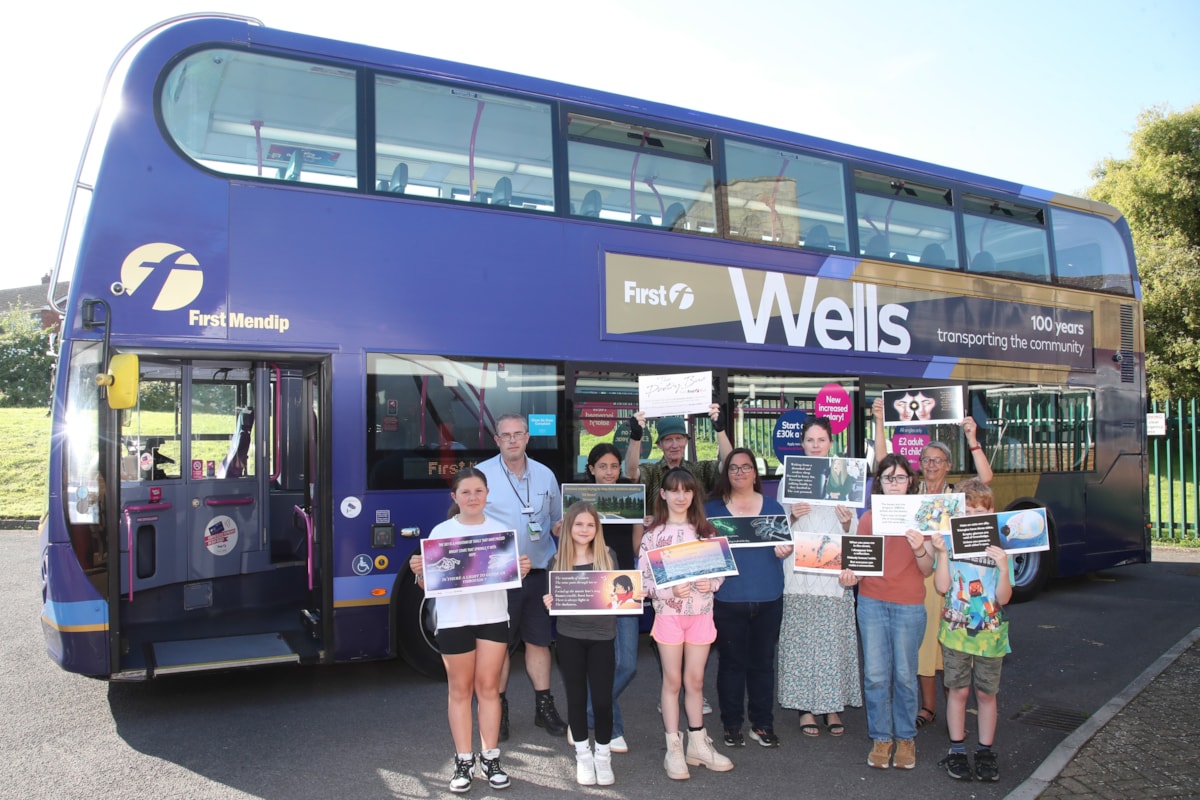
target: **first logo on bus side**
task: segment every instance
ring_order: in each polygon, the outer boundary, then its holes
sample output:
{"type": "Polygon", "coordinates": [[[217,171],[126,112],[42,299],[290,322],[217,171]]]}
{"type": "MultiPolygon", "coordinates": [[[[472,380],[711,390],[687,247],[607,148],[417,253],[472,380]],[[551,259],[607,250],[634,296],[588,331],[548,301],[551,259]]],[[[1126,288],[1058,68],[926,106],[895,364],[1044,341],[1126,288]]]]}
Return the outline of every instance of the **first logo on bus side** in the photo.
{"type": "MultiPolygon", "coordinates": [[[[127,255],[122,264],[120,273],[121,287],[114,287],[114,293],[135,296],[140,290],[151,291],[157,286],[158,290],[151,308],[156,311],[173,311],[185,308],[199,297],[204,284],[204,274],[198,259],[186,249],[171,243],[157,242],[139,246],[127,255]]],[[[192,327],[262,329],[285,333],[290,326],[290,320],[278,314],[253,315],[235,311],[206,313],[192,307],[188,312],[188,325],[192,327]]]]}

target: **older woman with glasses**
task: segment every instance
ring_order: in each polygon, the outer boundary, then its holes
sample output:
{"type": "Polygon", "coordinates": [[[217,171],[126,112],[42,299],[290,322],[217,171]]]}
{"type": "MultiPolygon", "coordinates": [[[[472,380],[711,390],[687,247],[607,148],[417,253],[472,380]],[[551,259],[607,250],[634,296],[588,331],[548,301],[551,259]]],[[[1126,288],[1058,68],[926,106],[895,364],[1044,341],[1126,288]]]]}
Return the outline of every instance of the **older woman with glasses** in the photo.
{"type": "MultiPolygon", "coordinates": [[[[738,575],[727,577],[714,596],[714,620],[717,630],[716,648],[718,653],[717,690],[726,746],[745,746],[742,730],[744,711],[748,713],[751,739],[764,747],[776,747],[780,744],[773,727],[775,661],[783,610],[782,598],[784,578],[781,560],[790,556],[793,549],[790,544],[771,547],[739,547],[736,556],[738,575]]],[[[705,511],[708,518],[729,516],[754,517],[785,514],[782,506],[775,500],[764,496],[754,453],[746,448],[735,448],[727,458],[705,511]]]]}
{"type": "MultiPolygon", "coordinates": [[[[916,718],[917,729],[936,720],[937,696],[937,684],[936,673],[942,669],[942,656],[937,634],[944,597],[933,587],[933,579],[930,575],[925,582],[925,605],[927,616],[925,632],[919,652],[918,672],[921,698],[916,718]]],[[[922,449],[920,458],[921,476],[917,493],[930,494],[951,492],[955,489],[947,480],[952,462],[951,450],[944,442],[932,441],[922,449]]],[[[993,472],[983,448],[978,442],[978,425],[969,415],[963,421],[961,426],[977,476],[986,484],[991,482],[993,472]]],[[[886,438],[883,425],[883,401],[877,398],[873,407],[876,432],[876,453],[886,453],[886,438]]]]}
{"type": "MultiPolygon", "coordinates": [[[[880,769],[913,769],[916,763],[915,737],[918,702],[917,660],[926,621],[924,578],[933,573],[933,556],[922,533],[909,529],[904,536],[886,536],[884,542],[884,576],[856,578],[859,588],[857,615],[864,662],[864,690],[869,735],[874,745],[867,759],[868,766],[880,769]]],[[[896,453],[882,458],[877,468],[872,496],[916,494],[918,487],[917,476],[905,457],[896,453]]],[[[859,520],[858,535],[873,534],[872,510],[867,510],[859,520]]]]}

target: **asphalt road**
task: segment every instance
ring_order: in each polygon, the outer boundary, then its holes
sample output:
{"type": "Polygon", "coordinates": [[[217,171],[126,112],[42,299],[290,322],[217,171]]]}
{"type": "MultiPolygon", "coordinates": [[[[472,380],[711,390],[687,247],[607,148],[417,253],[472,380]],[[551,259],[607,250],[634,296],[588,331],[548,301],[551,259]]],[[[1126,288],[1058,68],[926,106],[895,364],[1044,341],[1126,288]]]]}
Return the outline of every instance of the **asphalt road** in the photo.
{"type": "MultiPolygon", "coordinates": [[[[146,684],[111,684],[62,672],[45,656],[40,628],[37,540],[33,531],[0,532],[0,602],[7,612],[0,623],[0,798],[75,798],[434,798],[447,797],[451,745],[445,718],[445,690],[395,661],[170,677],[146,684]]],[[[918,739],[918,767],[911,772],[870,770],[864,763],[869,747],[863,710],[849,710],[845,737],[802,738],[795,715],[779,711],[775,726],[784,743],[777,751],[750,744],[731,753],[736,769],[719,775],[695,768],[690,782],[669,782],[662,770],[663,741],[657,712],[657,669],[650,650],[643,644],[639,674],[622,700],[631,752],[613,759],[618,782],[612,787],[577,788],[568,743],[532,726],[532,693],[518,665],[510,691],[514,733],[502,756],[514,784],[506,792],[490,792],[477,781],[469,796],[550,799],[565,790],[603,798],[786,797],[881,798],[898,796],[1000,798],[1022,781],[1070,731],[1045,724],[1094,712],[1200,621],[1200,552],[1184,553],[1191,559],[1125,567],[1082,579],[1056,582],[1036,602],[1011,608],[1013,653],[1006,661],[1000,698],[1001,724],[996,738],[1003,778],[995,785],[954,783],[936,765],[947,743],[942,717],[918,739]]],[[[708,696],[715,701],[715,656],[710,663],[708,696]]],[[[708,716],[709,733],[719,738],[719,717],[708,716]]],[[[555,677],[556,695],[565,714],[565,699],[555,677]]]]}

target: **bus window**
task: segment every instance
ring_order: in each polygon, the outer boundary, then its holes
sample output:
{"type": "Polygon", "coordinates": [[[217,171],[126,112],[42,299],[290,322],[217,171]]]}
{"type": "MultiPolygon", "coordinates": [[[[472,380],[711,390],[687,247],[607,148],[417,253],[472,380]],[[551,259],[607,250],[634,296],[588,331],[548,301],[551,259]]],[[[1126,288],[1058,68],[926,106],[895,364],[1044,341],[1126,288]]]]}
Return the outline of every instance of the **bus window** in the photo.
{"type": "MultiPolygon", "coordinates": [[[[590,481],[586,466],[588,457],[593,447],[601,443],[614,444],[623,454],[629,443],[629,419],[638,409],[638,376],[632,373],[587,371],[576,371],[572,396],[575,452],[575,460],[571,467],[575,480],[590,481]]],[[[651,437],[644,435],[641,446],[643,458],[649,458],[653,442],[651,437]]]]}
{"type": "Polygon", "coordinates": [[[376,189],[389,193],[501,205],[550,212],[554,211],[553,152],[550,106],[542,103],[444,85],[380,75],[376,80],[376,189]]]}
{"type": "Polygon", "coordinates": [[[971,406],[980,425],[980,437],[995,472],[1055,472],[1090,471],[1095,469],[1095,392],[1090,388],[998,385],[971,389],[971,406]]]}
{"type": "Polygon", "coordinates": [[[568,152],[571,208],[573,215],[653,225],[677,231],[716,233],[716,226],[710,141],[703,138],[586,116],[572,115],[568,122],[568,152]]]}
{"type": "Polygon", "coordinates": [[[1114,292],[1127,295],[1133,295],[1132,278],[1127,251],[1115,227],[1105,219],[1057,208],[1051,210],[1057,275],[1060,283],[1077,288],[1114,292]]]}
{"type": "Polygon", "coordinates": [[[855,182],[859,248],[859,253],[868,258],[894,260],[945,269],[956,269],[959,263],[951,191],[946,188],[917,183],[896,177],[856,170],[855,182]]]}
{"type": "Polygon", "coordinates": [[[201,166],[226,174],[353,188],[357,186],[355,71],[297,60],[272,57],[230,49],[194,52],[176,64],[163,84],[159,107],[168,133],[180,149],[201,166]]]}
{"type": "Polygon", "coordinates": [[[799,433],[798,429],[780,425],[780,417],[787,412],[793,412],[785,422],[796,424],[801,418],[814,415],[829,417],[834,433],[831,453],[854,455],[857,422],[851,410],[852,399],[857,391],[857,379],[848,376],[830,377],[808,377],[777,375],[729,374],[729,394],[734,410],[730,435],[732,440],[754,452],[763,477],[774,478],[782,474],[782,466],[779,454],[803,455],[801,439],[788,433],[799,433]],[[835,408],[825,401],[827,397],[844,397],[844,407],[835,408]]]}
{"type": "Polygon", "coordinates": [[[793,247],[798,246],[825,251],[848,252],[844,171],[841,163],[772,148],[731,141],[725,145],[727,202],[729,211],[731,238],[757,242],[766,241],[793,247]]]}
{"type": "Polygon", "coordinates": [[[182,382],[181,369],[177,365],[156,363],[143,359],[141,363],[141,375],[138,407],[127,412],[122,432],[122,440],[126,453],[136,458],[137,470],[133,475],[122,475],[124,480],[156,481],[180,478],[183,459],[181,435],[182,382]]]}
{"type": "Polygon", "coordinates": [[[367,451],[368,489],[394,489],[444,485],[461,465],[471,465],[498,454],[494,439],[495,419],[505,413],[523,414],[530,422],[529,456],[555,469],[558,465],[557,422],[563,383],[561,372],[551,365],[509,362],[450,360],[442,357],[368,353],[367,411],[368,433],[367,451]]]}
{"type": "Polygon", "coordinates": [[[252,432],[254,421],[254,386],[249,367],[207,367],[197,364],[192,371],[191,398],[191,444],[189,454],[193,477],[199,461],[202,478],[231,478],[248,477],[256,474],[252,432]]]}
{"type": "Polygon", "coordinates": [[[969,271],[1048,282],[1050,278],[1047,235],[1044,225],[1043,209],[1018,205],[1013,203],[968,195],[963,200],[963,215],[964,237],[970,257],[969,271]]]}

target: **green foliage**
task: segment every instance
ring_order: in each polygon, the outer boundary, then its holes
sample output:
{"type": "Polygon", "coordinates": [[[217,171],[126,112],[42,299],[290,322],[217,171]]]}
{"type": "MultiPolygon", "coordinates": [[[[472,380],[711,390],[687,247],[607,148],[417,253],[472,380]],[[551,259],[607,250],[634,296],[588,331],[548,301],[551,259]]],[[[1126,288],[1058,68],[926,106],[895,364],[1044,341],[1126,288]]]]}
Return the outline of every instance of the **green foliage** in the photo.
{"type": "Polygon", "coordinates": [[[0,406],[17,407],[48,407],[50,399],[53,357],[49,354],[50,346],[49,331],[41,328],[39,320],[26,311],[11,305],[7,312],[0,316],[0,406]]]}
{"type": "Polygon", "coordinates": [[[1159,400],[1200,394],[1200,239],[1200,104],[1175,114],[1162,107],[1151,108],[1139,115],[1137,128],[1131,136],[1129,159],[1104,159],[1092,173],[1097,182],[1088,193],[1091,198],[1114,205],[1127,217],[1133,237],[1143,289],[1148,381],[1151,396],[1159,400]]]}

